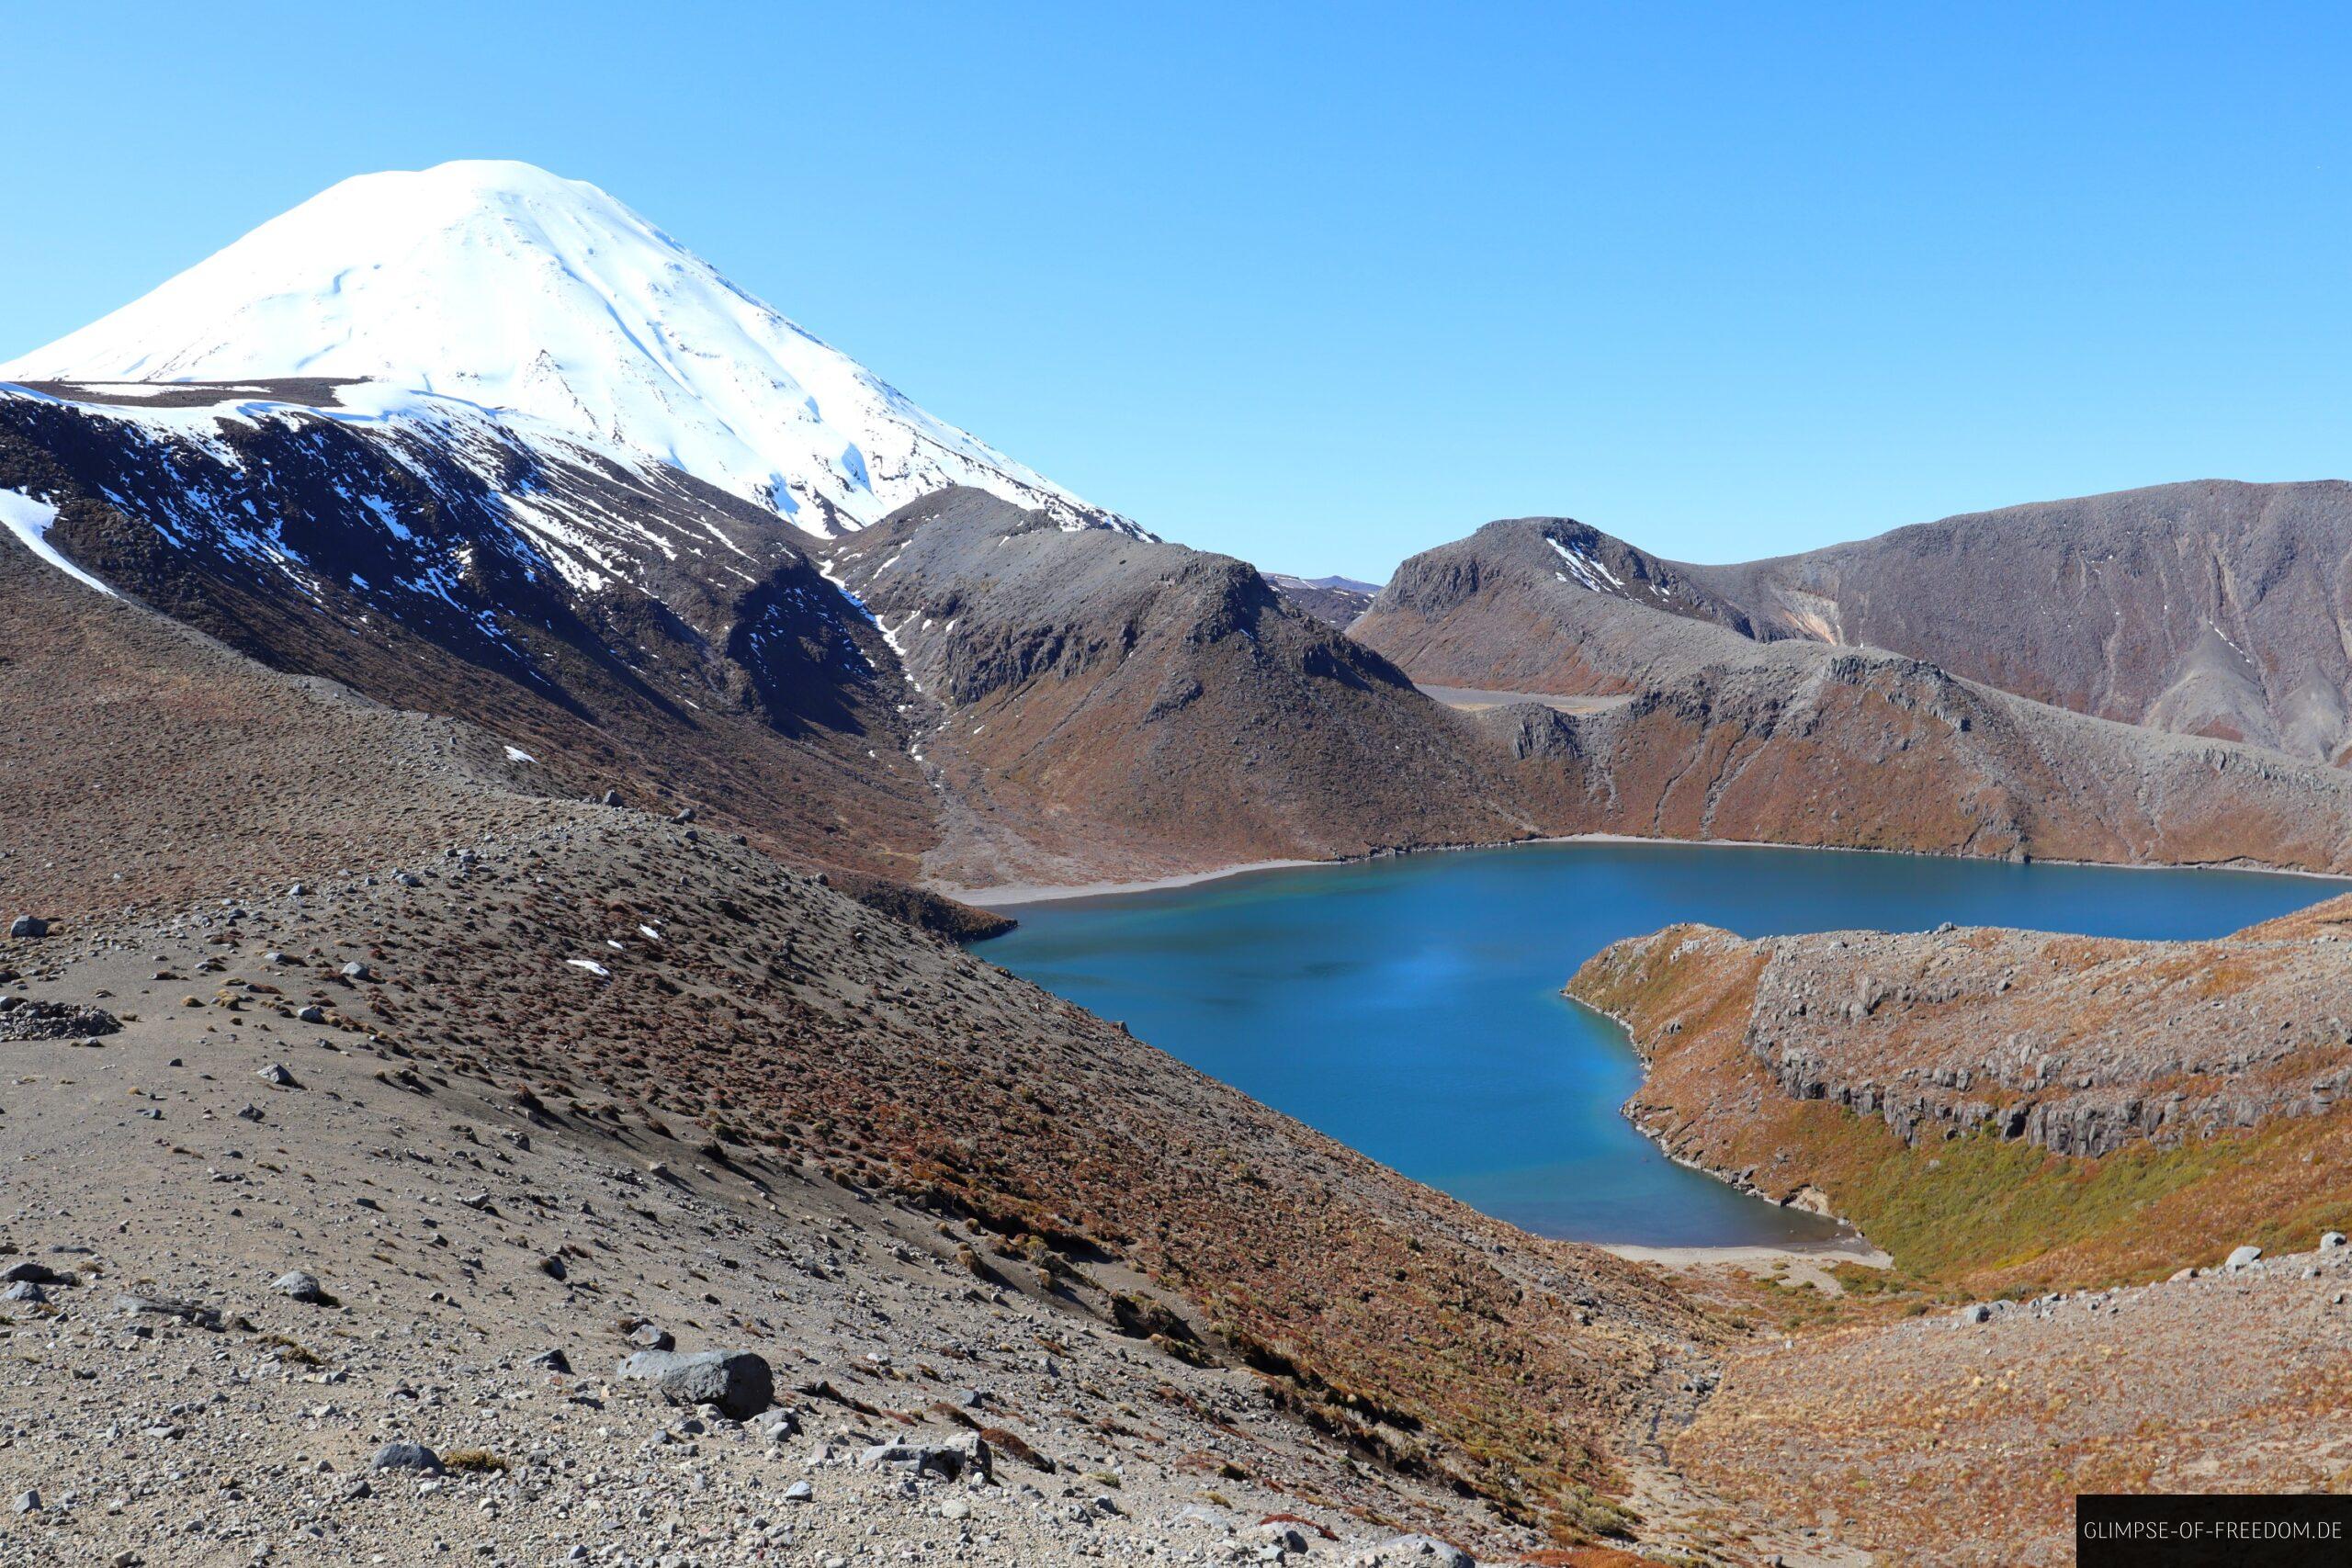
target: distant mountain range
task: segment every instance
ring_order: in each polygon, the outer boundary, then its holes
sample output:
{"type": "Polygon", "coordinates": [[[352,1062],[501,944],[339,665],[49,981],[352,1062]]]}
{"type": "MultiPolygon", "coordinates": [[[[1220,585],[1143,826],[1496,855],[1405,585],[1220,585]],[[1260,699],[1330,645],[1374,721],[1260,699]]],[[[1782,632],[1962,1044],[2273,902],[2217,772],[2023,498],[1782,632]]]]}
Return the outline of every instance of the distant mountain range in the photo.
{"type": "Polygon", "coordinates": [[[1308,579],[1279,573],[1267,573],[1266,581],[1287,601],[1335,627],[1344,630],[1362,615],[1378,592],[1379,585],[1335,576],[1308,579]]]}
{"type": "Polygon", "coordinates": [[[1276,574],[1155,539],[919,409],[876,376],[757,301],[601,190],[519,164],[470,163],[347,180],[92,326],[8,364],[0,398],[0,520],[46,559],[204,631],[277,670],[334,678],[387,704],[474,721],[510,741],[533,788],[689,804],[798,862],[958,889],[1171,874],[1242,862],[1599,830],[2024,856],[2352,867],[2352,784],[2329,763],[2352,734],[2352,669],[2337,581],[2352,544],[2347,486],[2183,485],[1946,521],[1808,555],[1725,568],[1673,563],[1566,518],[1502,522],[1406,562],[1387,586],[1276,574]]]}

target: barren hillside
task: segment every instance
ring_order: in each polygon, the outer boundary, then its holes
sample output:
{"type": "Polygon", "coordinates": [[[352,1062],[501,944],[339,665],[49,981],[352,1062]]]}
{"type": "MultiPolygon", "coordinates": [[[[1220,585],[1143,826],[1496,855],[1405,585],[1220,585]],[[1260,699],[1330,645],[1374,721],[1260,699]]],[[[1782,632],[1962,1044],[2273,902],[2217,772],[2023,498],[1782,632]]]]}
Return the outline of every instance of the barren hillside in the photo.
{"type": "Polygon", "coordinates": [[[1283,601],[1246,562],[1100,529],[1071,530],[977,491],[954,491],[915,504],[827,548],[827,570],[870,608],[901,656],[922,730],[916,746],[949,803],[945,840],[926,869],[947,884],[1130,878],[1268,858],[1332,858],[1390,847],[1524,837],[1532,831],[1495,748],[1465,720],[1421,694],[1387,661],[1283,601]]]}
{"type": "Polygon", "coordinates": [[[1477,720],[1511,752],[1528,812],[1553,831],[1586,830],[2114,863],[2244,863],[2331,871],[2352,867],[2352,790],[2340,772],[2272,752],[2089,718],[1957,677],[1929,663],[1882,651],[1743,636],[1741,615],[1670,568],[1573,524],[1536,519],[1498,525],[1408,562],[1351,634],[1432,685],[1623,698],[1592,713],[1566,715],[1536,702],[1495,708],[1477,720]]]}
{"type": "Polygon", "coordinates": [[[1761,634],[1883,648],[1932,661],[1960,675],[2077,711],[2184,733],[2252,741],[2319,761],[2337,761],[2352,737],[2352,654],[2347,654],[2347,559],[2352,559],[2352,486],[2340,481],[2263,485],[2207,479],[1957,516],[1826,549],[1736,566],[1678,568],[1743,608],[1761,634]]]}

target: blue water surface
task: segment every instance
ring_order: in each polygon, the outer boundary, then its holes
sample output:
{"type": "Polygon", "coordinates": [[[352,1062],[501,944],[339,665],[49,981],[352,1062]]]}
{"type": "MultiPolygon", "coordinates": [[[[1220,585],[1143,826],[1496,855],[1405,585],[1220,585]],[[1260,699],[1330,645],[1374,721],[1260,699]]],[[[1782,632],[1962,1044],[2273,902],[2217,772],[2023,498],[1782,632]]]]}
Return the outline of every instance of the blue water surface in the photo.
{"type": "Polygon", "coordinates": [[[1667,1246],[1824,1241],[1829,1223],[1752,1199],[1668,1160],[1619,1114],[1640,1073],[1622,1030],[1558,994],[1581,963],[1610,942],[1679,921],[1702,921],[1750,936],[1846,929],[1918,931],[1947,921],[2147,939],[2217,936],[2334,896],[2346,883],[2236,872],[2120,869],[1798,850],[1589,842],[1531,845],[1251,873],[1185,887],[1018,906],[1019,929],[979,947],[980,954],[1101,1015],[1125,1021],[1138,1037],[1412,1177],[1538,1234],[1584,1240],[1667,1246]]]}

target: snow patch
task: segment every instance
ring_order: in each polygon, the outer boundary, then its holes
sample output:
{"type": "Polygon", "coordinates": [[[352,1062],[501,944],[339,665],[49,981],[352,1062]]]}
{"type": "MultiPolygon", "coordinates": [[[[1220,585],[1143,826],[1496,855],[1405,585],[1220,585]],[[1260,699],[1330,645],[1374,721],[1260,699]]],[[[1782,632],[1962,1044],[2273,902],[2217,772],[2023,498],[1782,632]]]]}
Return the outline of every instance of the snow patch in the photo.
{"type": "Polygon", "coordinates": [[[1545,534],[1545,541],[1568,567],[1582,586],[1596,592],[1607,592],[1613,589],[1622,589],[1624,585],[1604,563],[1578,549],[1572,549],[1545,534]],[[1604,578],[1608,586],[1602,586],[1604,578]]]}
{"type": "Polygon", "coordinates": [[[108,595],[119,597],[115,590],[65,558],[45,538],[58,513],[54,506],[20,491],[0,490],[0,522],[35,556],[74,580],[108,595]]]}

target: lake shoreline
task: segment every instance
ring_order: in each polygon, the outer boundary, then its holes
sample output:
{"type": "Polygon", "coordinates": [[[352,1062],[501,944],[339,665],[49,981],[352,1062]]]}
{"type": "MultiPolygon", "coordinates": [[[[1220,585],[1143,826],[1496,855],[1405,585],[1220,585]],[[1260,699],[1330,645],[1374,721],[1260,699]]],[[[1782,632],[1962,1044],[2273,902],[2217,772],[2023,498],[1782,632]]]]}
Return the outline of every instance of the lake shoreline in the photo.
{"type": "Polygon", "coordinates": [[[1893,1267],[1893,1257],[1858,1235],[1824,1243],[1734,1244],[1678,1246],[1595,1242],[1586,1244],[1626,1260],[1649,1263],[1671,1269],[1724,1265],[1766,1266],[1780,1264],[1852,1264],[1879,1270],[1893,1267]]]}
{"type": "Polygon", "coordinates": [[[1071,885],[1011,884],[972,890],[936,887],[932,890],[986,910],[1011,908],[1035,903],[1114,896],[1183,887],[1260,871],[1356,863],[1374,857],[1352,857],[1337,860],[1279,859],[1238,863],[1203,871],[1134,881],[1105,881],[1071,885]]]}
{"type": "Polygon", "coordinates": [[[1128,881],[1108,880],[1069,885],[1007,884],[972,889],[926,884],[929,890],[988,910],[1038,903],[1115,897],[1190,886],[1264,871],[1345,866],[1410,856],[1546,845],[1604,844],[1769,850],[1908,857],[1970,863],[2061,866],[2144,872],[2233,872],[2246,874],[2298,877],[2352,885],[2352,878],[2339,874],[2258,864],[2231,863],[2180,864],[2143,862],[2104,862],[2050,858],[2019,860],[1954,854],[1925,850],[1894,850],[1846,845],[1811,845],[1761,840],[1655,837],[1611,832],[1593,832],[1570,835],[1420,846],[1322,859],[1273,859],[1232,863],[1200,871],[1128,881]]]}
{"type": "MultiPolygon", "coordinates": [[[[1883,1269],[1894,1266],[1892,1255],[1873,1245],[1853,1222],[1826,1205],[1804,1209],[1834,1222],[1840,1229],[1839,1235],[1819,1243],[1736,1244],[1713,1248],[1662,1247],[1639,1249],[1652,1255],[1646,1259],[1669,1268],[1709,1262],[1737,1262],[1748,1260],[1720,1256],[1711,1259],[1691,1254],[1767,1253],[1784,1260],[1807,1256],[1816,1263],[1826,1255],[1844,1254],[1840,1259],[1883,1269]],[[1684,1263],[1668,1262],[1669,1255],[1684,1258],[1684,1263]]],[[[1632,1111],[1640,1090],[1618,1109],[1622,1118],[1672,1163],[1704,1176],[1763,1203],[1781,1208],[1803,1205],[1774,1198],[1735,1171],[1717,1168],[1681,1153],[1661,1129],[1645,1123],[1632,1111]]],[[[1627,1019],[1577,997],[1564,988],[1561,994],[1571,1004],[1609,1021],[1623,1038],[1626,1049],[1639,1065],[1644,1086],[1649,1081],[1650,1057],[1638,1042],[1627,1019]]]]}

